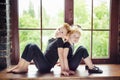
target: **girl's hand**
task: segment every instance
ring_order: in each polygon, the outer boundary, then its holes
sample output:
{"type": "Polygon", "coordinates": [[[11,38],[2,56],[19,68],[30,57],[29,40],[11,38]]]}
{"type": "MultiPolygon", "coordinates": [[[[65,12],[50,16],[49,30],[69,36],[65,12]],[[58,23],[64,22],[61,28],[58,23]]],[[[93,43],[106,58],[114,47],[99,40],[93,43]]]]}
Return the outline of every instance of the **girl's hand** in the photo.
{"type": "Polygon", "coordinates": [[[62,69],[61,74],[65,76],[69,76],[69,73],[67,71],[63,70],[62,69]]]}
{"type": "Polygon", "coordinates": [[[74,75],[75,73],[75,71],[70,70],[68,71],[69,75],[74,75]]]}

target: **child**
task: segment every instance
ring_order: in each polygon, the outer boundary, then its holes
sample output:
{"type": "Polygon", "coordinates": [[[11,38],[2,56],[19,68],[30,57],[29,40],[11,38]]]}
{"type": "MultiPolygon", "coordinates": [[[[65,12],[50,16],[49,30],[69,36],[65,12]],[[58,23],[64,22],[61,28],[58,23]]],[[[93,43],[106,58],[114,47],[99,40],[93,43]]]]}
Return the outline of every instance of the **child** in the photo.
{"type": "MultiPolygon", "coordinates": [[[[7,72],[18,73],[26,73],[28,70],[28,65],[30,64],[31,60],[33,60],[36,66],[41,73],[45,73],[50,72],[51,68],[55,65],[59,57],[61,65],[63,65],[62,60],[63,62],[62,57],[63,49],[64,41],[63,41],[65,38],[67,34],[70,30],[70,28],[69,24],[65,23],[61,26],[61,27],[57,29],[56,34],[55,36],[57,37],[53,39],[53,38],[49,40],[49,42],[45,53],[43,54],[40,49],[39,49],[37,45],[33,44],[30,44],[26,45],[25,49],[24,49],[23,53],[19,62],[16,66],[12,68],[7,70],[7,72]]],[[[62,68],[64,67],[62,66],[61,66],[62,68]]]]}
{"type": "Polygon", "coordinates": [[[73,54],[73,48],[75,43],[78,43],[79,40],[81,35],[81,31],[80,28],[78,28],[79,25],[75,26],[73,26],[70,33],[68,34],[68,38],[66,43],[64,45],[64,62],[66,67],[65,70],[68,71],[72,71],[72,73],[75,73],[73,71],[75,71],[79,65],[82,59],[83,59],[86,65],[87,65],[86,69],[88,69],[88,72],[91,73],[102,73],[103,71],[97,67],[93,65],[93,64],[90,58],[89,57],[89,53],[88,55],[87,49],[82,46],[79,46],[74,55],[73,54]]]}

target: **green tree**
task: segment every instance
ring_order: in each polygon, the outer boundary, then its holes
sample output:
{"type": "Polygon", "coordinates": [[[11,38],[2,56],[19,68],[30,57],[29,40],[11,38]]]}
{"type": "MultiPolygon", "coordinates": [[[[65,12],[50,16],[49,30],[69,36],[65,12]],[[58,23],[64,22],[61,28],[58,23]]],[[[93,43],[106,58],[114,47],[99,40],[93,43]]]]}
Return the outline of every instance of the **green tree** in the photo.
{"type": "MultiPolygon", "coordinates": [[[[108,46],[109,42],[109,32],[107,31],[94,31],[93,34],[93,57],[101,57],[99,58],[104,57],[108,57],[108,52],[109,44],[108,46]]],[[[108,29],[109,31],[109,10],[107,6],[107,3],[103,2],[101,4],[95,7],[94,8],[94,20],[93,18],[94,22],[93,25],[94,29],[108,29]]]]}
{"type": "Polygon", "coordinates": [[[74,6],[74,15],[75,13],[74,18],[74,22],[75,24],[79,24],[83,27],[81,28],[89,28],[90,26],[89,22],[90,23],[89,17],[90,19],[90,10],[88,10],[86,4],[85,0],[75,0],[74,3],[75,3],[74,6]]]}
{"type": "MultiPolygon", "coordinates": [[[[30,3],[28,10],[24,10],[22,16],[19,17],[19,28],[24,28],[22,29],[27,28],[29,28],[27,29],[32,28],[38,28],[39,26],[39,19],[37,18],[35,18],[35,14],[32,2],[30,0],[30,2],[29,5],[30,3]]],[[[19,39],[20,43],[20,52],[21,54],[25,46],[29,43],[35,43],[39,45],[40,45],[40,31],[36,30],[35,31],[31,30],[19,30],[19,35],[20,39],[19,37],[20,41],[19,39]]]]}
{"type": "Polygon", "coordinates": [[[95,7],[94,8],[94,22],[93,20],[94,24],[93,22],[94,26],[93,25],[94,29],[109,29],[109,24],[108,26],[109,22],[109,10],[107,4],[108,3],[102,2],[101,4],[95,7]]]}
{"type": "Polygon", "coordinates": [[[109,31],[100,31],[99,29],[107,29],[109,30],[109,9],[106,2],[105,1],[99,2],[99,5],[93,6],[94,8],[93,7],[93,23],[91,23],[91,11],[92,9],[90,7],[92,6],[90,6],[91,4],[89,3],[89,6],[86,2],[86,0],[74,0],[74,23],[76,24],[80,24],[84,30],[85,29],[91,29],[91,24],[93,24],[93,32],[92,30],[93,35],[91,35],[91,31],[89,30],[85,30],[85,31],[83,30],[82,39],[81,39],[79,44],[78,42],[78,45],[82,45],[86,47],[88,50],[90,54],[91,50],[90,52],[91,48],[91,44],[92,46],[93,44],[92,49],[92,54],[94,58],[103,57],[108,57],[108,48],[109,44],[108,46],[109,40],[108,42],[109,38],[109,31]],[[98,29],[97,31],[94,31],[94,29],[98,29]],[[92,42],[92,44],[91,43],[91,38],[93,39],[92,42]]]}

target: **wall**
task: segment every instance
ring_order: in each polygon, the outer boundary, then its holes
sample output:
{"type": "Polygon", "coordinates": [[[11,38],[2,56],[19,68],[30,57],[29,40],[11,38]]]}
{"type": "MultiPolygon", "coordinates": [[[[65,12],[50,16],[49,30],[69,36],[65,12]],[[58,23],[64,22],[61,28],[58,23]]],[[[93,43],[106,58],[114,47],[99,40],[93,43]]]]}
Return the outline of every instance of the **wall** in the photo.
{"type": "Polygon", "coordinates": [[[10,39],[9,41],[10,37],[10,33],[9,22],[9,5],[8,0],[0,0],[0,70],[1,70],[7,67],[7,64],[9,64],[10,59],[9,61],[10,49],[10,45],[9,47],[10,43],[10,39]]]}
{"type": "Polygon", "coordinates": [[[118,62],[120,65],[120,0],[119,1],[119,8],[118,12],[119,10],[118,22],[118,62]]]}

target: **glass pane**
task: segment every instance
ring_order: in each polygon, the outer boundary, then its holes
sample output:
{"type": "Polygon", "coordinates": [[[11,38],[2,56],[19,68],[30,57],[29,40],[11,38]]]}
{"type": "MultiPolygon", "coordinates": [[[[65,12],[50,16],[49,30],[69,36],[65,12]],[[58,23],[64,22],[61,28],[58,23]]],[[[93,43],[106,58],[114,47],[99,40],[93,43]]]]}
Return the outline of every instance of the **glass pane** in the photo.
{"type": "Polygon", "coordinates": [[[43,52],[46,50],[48,42],[48,40],[54,37],[54,34],[55,30],[45,30],[41,31],[43,32],[43,36],[42,40],[43,38],[42,43],[42,48],[43,52]]]}
{"type": "Polygon", "coordinates": [[[91,53],[91,32],[89,31],[82,31],[82,36],[80,37],[80,41],[79,42],[75,47],[75,49],[80,46],[84,46],[88,51],[89,55],[91,55],[90,51],[91,53]]]}
{"type": "Polygon", "coordinates": [[[93,5],[93,25],[94,29],[109,29],[110,13],[110,0],[94,0],[93,5]]]}
{"type": "Polygon", "coordinates": [[[91,0],[74,0],[74,24],[79,24],[83,27],[82,28],[86,29],[90,29],[91,27],[91,0]]]}
{"type": "Polygon", "coordinates": [[[109,54],[109,31],[94,31],[93,34],[93,44],[92,57],[95,58],[108,58],[109,56],[108,52],[109,54]]]}
{"type": "Polygon", "coordinates": [[[19,0],[19,28],[39,28],[40,26],[40,0],[19,0]]]}
{"type": "Polygon", "coordinates": [[[19,30],[19,34],[20,48],[20,53],[22,54],[23,51],[25,47],[28,43],[34,43],[38,45],[40,48],[40,42],[41,40],[40,35],[40,31],[38,30],[19,30]]]}
{"type": "Polygon", "coordinates": [[[43,28],[55,28],[64,23],[64,0],[42,0],[43,4],[42,2],[42,21],[43,23],[42,22],[43,28]]]}

